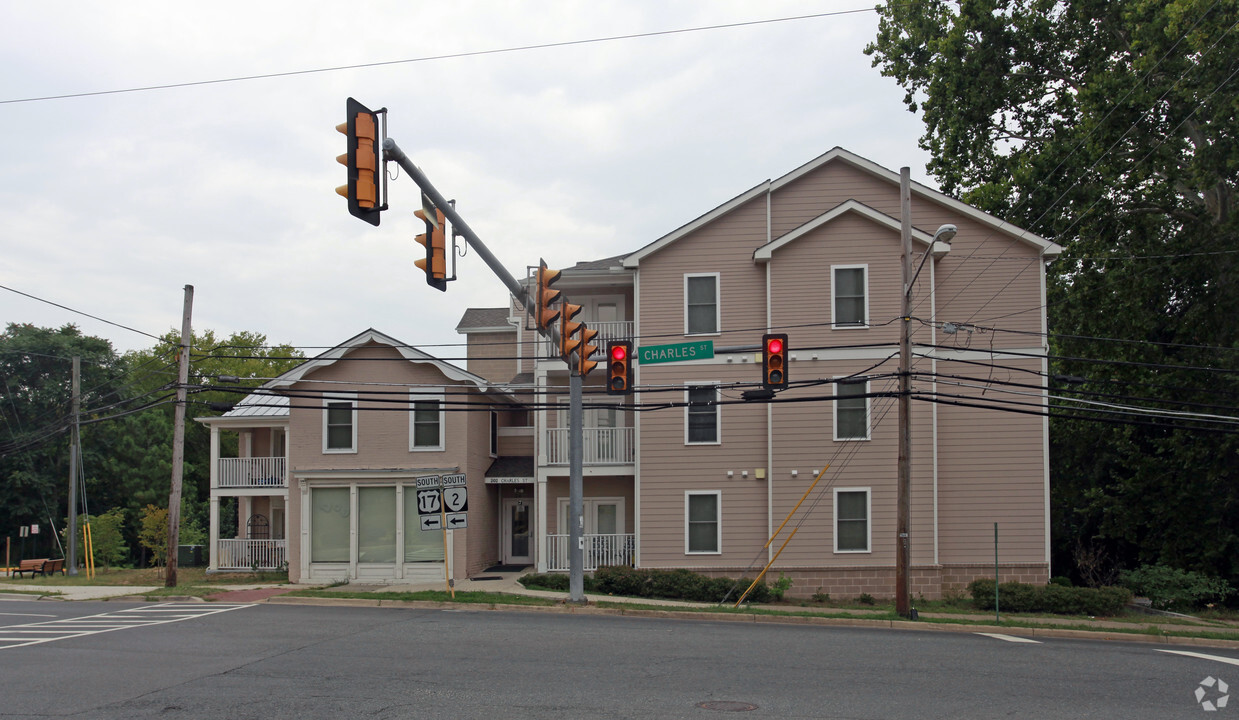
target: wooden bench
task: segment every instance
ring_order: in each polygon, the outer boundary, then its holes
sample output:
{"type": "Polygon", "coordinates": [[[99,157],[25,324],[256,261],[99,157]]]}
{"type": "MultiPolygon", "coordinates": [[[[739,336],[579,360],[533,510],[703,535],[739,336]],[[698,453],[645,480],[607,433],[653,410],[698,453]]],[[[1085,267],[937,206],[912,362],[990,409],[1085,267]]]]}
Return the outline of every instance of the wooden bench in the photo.
{"type": "Polygon", "coordinates": [[[58,570],[61,574],[66,574],[64,567],[64,559],[45,559],[37,559],[23,560],[14,572],[20,577],[25,572],[29,572],[32,578],[39,575],[48,576],[55,574],[58,570]]]}
{"type": "Polygon", "coordinates": [[[22,573],[30,572],[32,577],[35,575],[43,572],[43,568],[48,559],[36,559],[22,560],[18,568],[14,570],[18,577],[22,577],[22,573]]]}
{"type": "Polygon", "coordinates": [[[51,559],[44,562],[41,570],[37,573],[32,573],[32,575],[41,573],[45,576],[54,575],[58,570],[62,575],[66,574],[64,567],[64,558],[60,559],[51,559]]]}

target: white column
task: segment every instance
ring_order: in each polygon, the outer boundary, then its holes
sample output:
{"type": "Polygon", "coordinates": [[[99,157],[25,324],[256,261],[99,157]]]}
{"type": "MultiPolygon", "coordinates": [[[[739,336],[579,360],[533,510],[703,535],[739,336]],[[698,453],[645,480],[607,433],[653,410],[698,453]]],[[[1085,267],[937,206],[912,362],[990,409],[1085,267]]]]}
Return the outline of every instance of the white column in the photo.
{"type": "Polygon", "coordinates": [[[209,542],[208,551],[209,559],[208,570],[213,571],[218,570],[219,525],[219,498],[212,492],[209,502],[209,542]]]}
{"type": "Polygon", "coordinates": [[[536,544],[534,550],[536,558],[537,573],[545,573],[547,569],[547,533],[546,529],[548,523],[546,478],[539,472],[535,485],[535,497],[534,520],[536,544]]]}

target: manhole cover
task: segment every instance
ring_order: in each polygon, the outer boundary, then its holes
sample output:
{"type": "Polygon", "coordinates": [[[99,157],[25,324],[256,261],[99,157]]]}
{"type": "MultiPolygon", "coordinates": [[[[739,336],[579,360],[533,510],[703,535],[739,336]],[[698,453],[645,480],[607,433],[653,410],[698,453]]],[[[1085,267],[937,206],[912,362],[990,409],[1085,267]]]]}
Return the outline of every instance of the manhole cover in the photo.
{"type": "Polygon", "coordinates": [[[709,710],[724,712],[739,712],[756,710],[757,706],[748,703],[735,701],[707,701],[698,703],[698,707],[709,710]]]}

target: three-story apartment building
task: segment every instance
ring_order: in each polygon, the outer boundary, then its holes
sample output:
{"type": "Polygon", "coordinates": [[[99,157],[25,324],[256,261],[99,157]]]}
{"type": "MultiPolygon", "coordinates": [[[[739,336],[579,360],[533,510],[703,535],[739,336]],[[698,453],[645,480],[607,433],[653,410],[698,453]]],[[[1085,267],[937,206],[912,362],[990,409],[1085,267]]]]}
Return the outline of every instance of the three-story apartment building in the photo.
{"type": "MultiPolygon", "coordinates": [[[[687,569],[715,575],[752,576],[779,552],[771,572],[792,578],[793,594],[892,595],[896,538],[896,399],[902,288],[899,175],[838,147],[778,179],[762,183],[630,254],[568,266],[557,285],[605,341],[630,338],[638,348],[709,340],[713,353],[702,359],[636,363],[634,395],[607,395],[599,370],[587,377],[583,428],[586,570],[608,564],[687,569]],[[744,402],[740,393],[760,382],[760,337],[768,331],[789,335],[791,386],[769,402],[744,402]]],[[[469,528],[448,533],[455,575],[465,577],[495,562],[566,571],[568,523],[568,367],[535,331],[515,298],[506,307],[468,309],[457,328],[469,341],[467,373],[378,333],[365,334],[285,375],[223,417],[205,420],[214,430],[241,432],[241,458],[213,458],[212,567],[243,565],[227,553],[247,540],[255,514],[277,526],[293,580],[351,577],[397,582],[443,573],[441,544],[426,550],[424,533],[414,534],[409,489],[420,474],[465,473],[469,490],[469,528]],[[236,495],[239,538],[217,538],[217,500],[236,495]],[[368,382],[398,394],[399,412],[356,412],[379,404],[368,382]],[[279,479],[279,484],[235,486],[233,464],[279,479]],[[440,444],[419,449],[416,437],[433,434],[429,401],[436,402],[440,444]]],[[[1046,377],[1045,265],[1060,247],[915,182],[910,196],[915,262],[924,266],[910,292],[913,322],[911,550],[913,592],[929,597],[993,572],[995,523],[1002,529],[998,560],[1003,578],[1045,582],[1049,575],[1048,424],[1043,414],[1046,377]],[[951,242],[935,241],[935,227],[956,226],[951,242]]]]}

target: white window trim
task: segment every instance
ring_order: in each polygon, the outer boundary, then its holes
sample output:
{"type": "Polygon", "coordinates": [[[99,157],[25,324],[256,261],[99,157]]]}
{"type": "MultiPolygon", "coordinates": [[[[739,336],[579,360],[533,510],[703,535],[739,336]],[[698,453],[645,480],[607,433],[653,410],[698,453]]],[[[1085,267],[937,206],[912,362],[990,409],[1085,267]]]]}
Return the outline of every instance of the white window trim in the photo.
{"type": "Polygon", "coordinates": [[[445,395],[441,389],[438,394],[422,391],[415,391],[411,394],[409,404],[409,425],[408,444],[410,452],[430,452],[443,451],[445,447],[445,395]],[[438,443],[433,446],[415,446],[414,442],[415,432],[415,402],[437,401],[439,410],[439,417],[438,421],[439,431],[438,443]]]}
{"type": "Polygon", "coordinates": [[[685,491],[684,508],[684,546],[686,555],[722,555],[722,513],[721,490],[713,490],[711,491],[685,491]],[[715,544],[717,549],[712,551],[690,551],[689,522],[689,497],[694,496],[703,496],[712,495],[716,497],[716,537],[715,544]]]}
{"type": "Polygon", "coordinates": [[[358,405],[356,393],[325,393],[322,400],[322,453],[327,454],[356,454],[358,450],[358,405]],[[351,428],[352,434],[350,448],[328,448],[328,408],[331,403],[349,402],[352,408],[351,417],[351,428]]]}
{"type": "Polygon", "coordinates": [[[719,394],[718,389],[719,381],[711,380],[709,381],[697,381],[687,385],[684,392],[684,444],[694,446],[722,445],[722,425],[721,416],[722,406],[718,404],[719,394]],[[715,414],[715,441],[690,441],[689,436],[689,413],[690,389],[713,386],[715,393],[715,399],[716,403],[713,407],[715,414]]]}
{"type": "MultiPolygon", "coordinates": [[[[833,419],[832,428],[833,440],[837,442],[862,442],[871,440],[871,397],[865,397],[865,437],[839,437],[839,407],[838,400],[840,396],[838,390],[838,384],[835,384],[833,394],[836,399],[832,404],[833,419]]],[[[870,381],[865,379],[863,394],[868,395],[870,391],[870,381]]],[[[836,376],[835,380],[847,376],[836,376]]],[[[857,382],[851,384],[861,384],[857,382]]]]}
{"type": "Polygon", "coordinates": [[[833,527],[832,531],[835,554],[861,554],[872,553],[872,498],[871,487],[841,487],[834,488],[833,501],[833,527]],[[864,492],[865,498],[866,548],[861,549],[840,550],[839,545],[839,534],[838,497],[841,492],[864,492]]]}
{"type": "Polygon", "coordinates": [[[683,283],[683,298],[684,334],[696,336],[712,336],[721,334],[721,273],[715,272],[713,273],[685,273],[683,283]],[[712,277],[715,281],[715,332],[692,332],[689,327],[689,295],[688,291],[689,279],[698,277],[712,277]]]}
{"type": "Polygon", "coordinates": [[[869,328],[870,310],[870,286],[868,278],[868,264],[855,264],[853,265],[832,265],[830,276],[831,330],[850,330],[865,329],[869,328]],[[836,285],[835,278],[837,270],[853,270],[861,268],[864,287],[864,315],[862,324],[838,325],[836,315],[837,299],[835,293],[836,285]]]}

